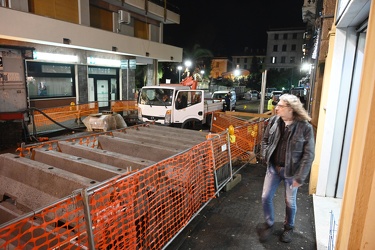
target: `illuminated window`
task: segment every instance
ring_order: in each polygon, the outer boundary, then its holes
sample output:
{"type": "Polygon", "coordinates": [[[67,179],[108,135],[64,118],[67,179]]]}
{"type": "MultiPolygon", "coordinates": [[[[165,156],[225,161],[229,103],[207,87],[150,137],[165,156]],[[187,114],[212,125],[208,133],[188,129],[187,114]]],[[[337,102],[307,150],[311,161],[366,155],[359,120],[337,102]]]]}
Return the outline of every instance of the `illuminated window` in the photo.
{"type": "Polygon", "coordinates": [[[52,98],[65,97],[75,97],[75,88],[74,65],[68,64],[41,63],[39,62],[27,62],[27,71],[28,77],[33,80],[28,81],[28,90],[30,99],[52,98]]]}

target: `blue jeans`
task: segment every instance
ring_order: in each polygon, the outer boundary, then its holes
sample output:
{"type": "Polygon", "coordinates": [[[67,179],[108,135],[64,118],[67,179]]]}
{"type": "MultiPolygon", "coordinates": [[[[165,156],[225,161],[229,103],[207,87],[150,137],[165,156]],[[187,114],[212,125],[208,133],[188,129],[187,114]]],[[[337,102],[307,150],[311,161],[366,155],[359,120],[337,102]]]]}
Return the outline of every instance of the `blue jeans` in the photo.
{"type": "Polygon", "coordinates": [[[274,195],[281,181],[284,181],[285,196],[286,210],[284,225],[287,225],[293,228],[294,227],[295,217],[297,209],[296,199],[298,187],[292,187],[293,178],[285,178],[284,173],[284,168],[281,168],[280,172],[278,172],[273,165],[268,166],[263,186],[262,196],[262,200],[263,210],[266,222],[271,227],[274,223],[274,206],[273,201],[274,195]]]}

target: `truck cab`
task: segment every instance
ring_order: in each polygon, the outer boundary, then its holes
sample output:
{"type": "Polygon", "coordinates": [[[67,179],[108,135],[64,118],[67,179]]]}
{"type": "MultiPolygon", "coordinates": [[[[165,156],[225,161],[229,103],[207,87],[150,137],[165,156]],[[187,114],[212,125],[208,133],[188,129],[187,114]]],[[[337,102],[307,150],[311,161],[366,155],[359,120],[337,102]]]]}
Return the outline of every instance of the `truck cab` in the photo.
{"type": "Polygon", "coordinates": [[[204,98],[204,90],[193,90],[186,86],[176,85],[178,86],[173,86],[173,84],[166,84],[162,86],[145,86],[140,90],[138,100],[138,119],[142,122],[154,122],[160,124],[178,126],[184,128],[189,128],[196,124],[197,128],[206,122],[207,114],[211,109],[211,105],[206,102],[204,98]]]}

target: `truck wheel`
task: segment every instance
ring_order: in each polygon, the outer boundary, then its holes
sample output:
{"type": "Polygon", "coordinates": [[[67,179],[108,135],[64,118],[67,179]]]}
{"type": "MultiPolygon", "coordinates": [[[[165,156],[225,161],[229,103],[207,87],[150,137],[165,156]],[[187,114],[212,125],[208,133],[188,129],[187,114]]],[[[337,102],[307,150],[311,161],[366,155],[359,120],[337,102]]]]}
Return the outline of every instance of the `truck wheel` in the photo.
{"type": "Polygon", "coordinates": [[[188,120],[184,122],[181,127],[184,129],[201,130],[202,128],[202,122],[198,120],[188,120]]]}

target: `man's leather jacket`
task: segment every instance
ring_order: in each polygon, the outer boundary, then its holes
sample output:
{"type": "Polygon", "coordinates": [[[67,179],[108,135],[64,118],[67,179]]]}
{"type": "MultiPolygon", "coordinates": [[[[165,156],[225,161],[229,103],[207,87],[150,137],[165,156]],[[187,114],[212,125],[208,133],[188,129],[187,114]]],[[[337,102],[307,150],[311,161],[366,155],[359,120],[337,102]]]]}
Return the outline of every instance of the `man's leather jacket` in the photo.
{"type": "MultiPolygon", "coordinates": [[[[293,177],[299,184],[303,184],[310,171],[314,156],[315,145],[312,125],[306,121],[295,121],[289,126],[290,132],[287,142],[285,161],[285,168],[284,173],[286,178],[293,177]]],[[[283,120],[278,116],[272,116],[270,119],[268,124],[265,129],[262,142],[262,156],[266,163],[268,168],[271,168],[270,159],[275,150],[281,135],[279,123],[283,120]]]]}

